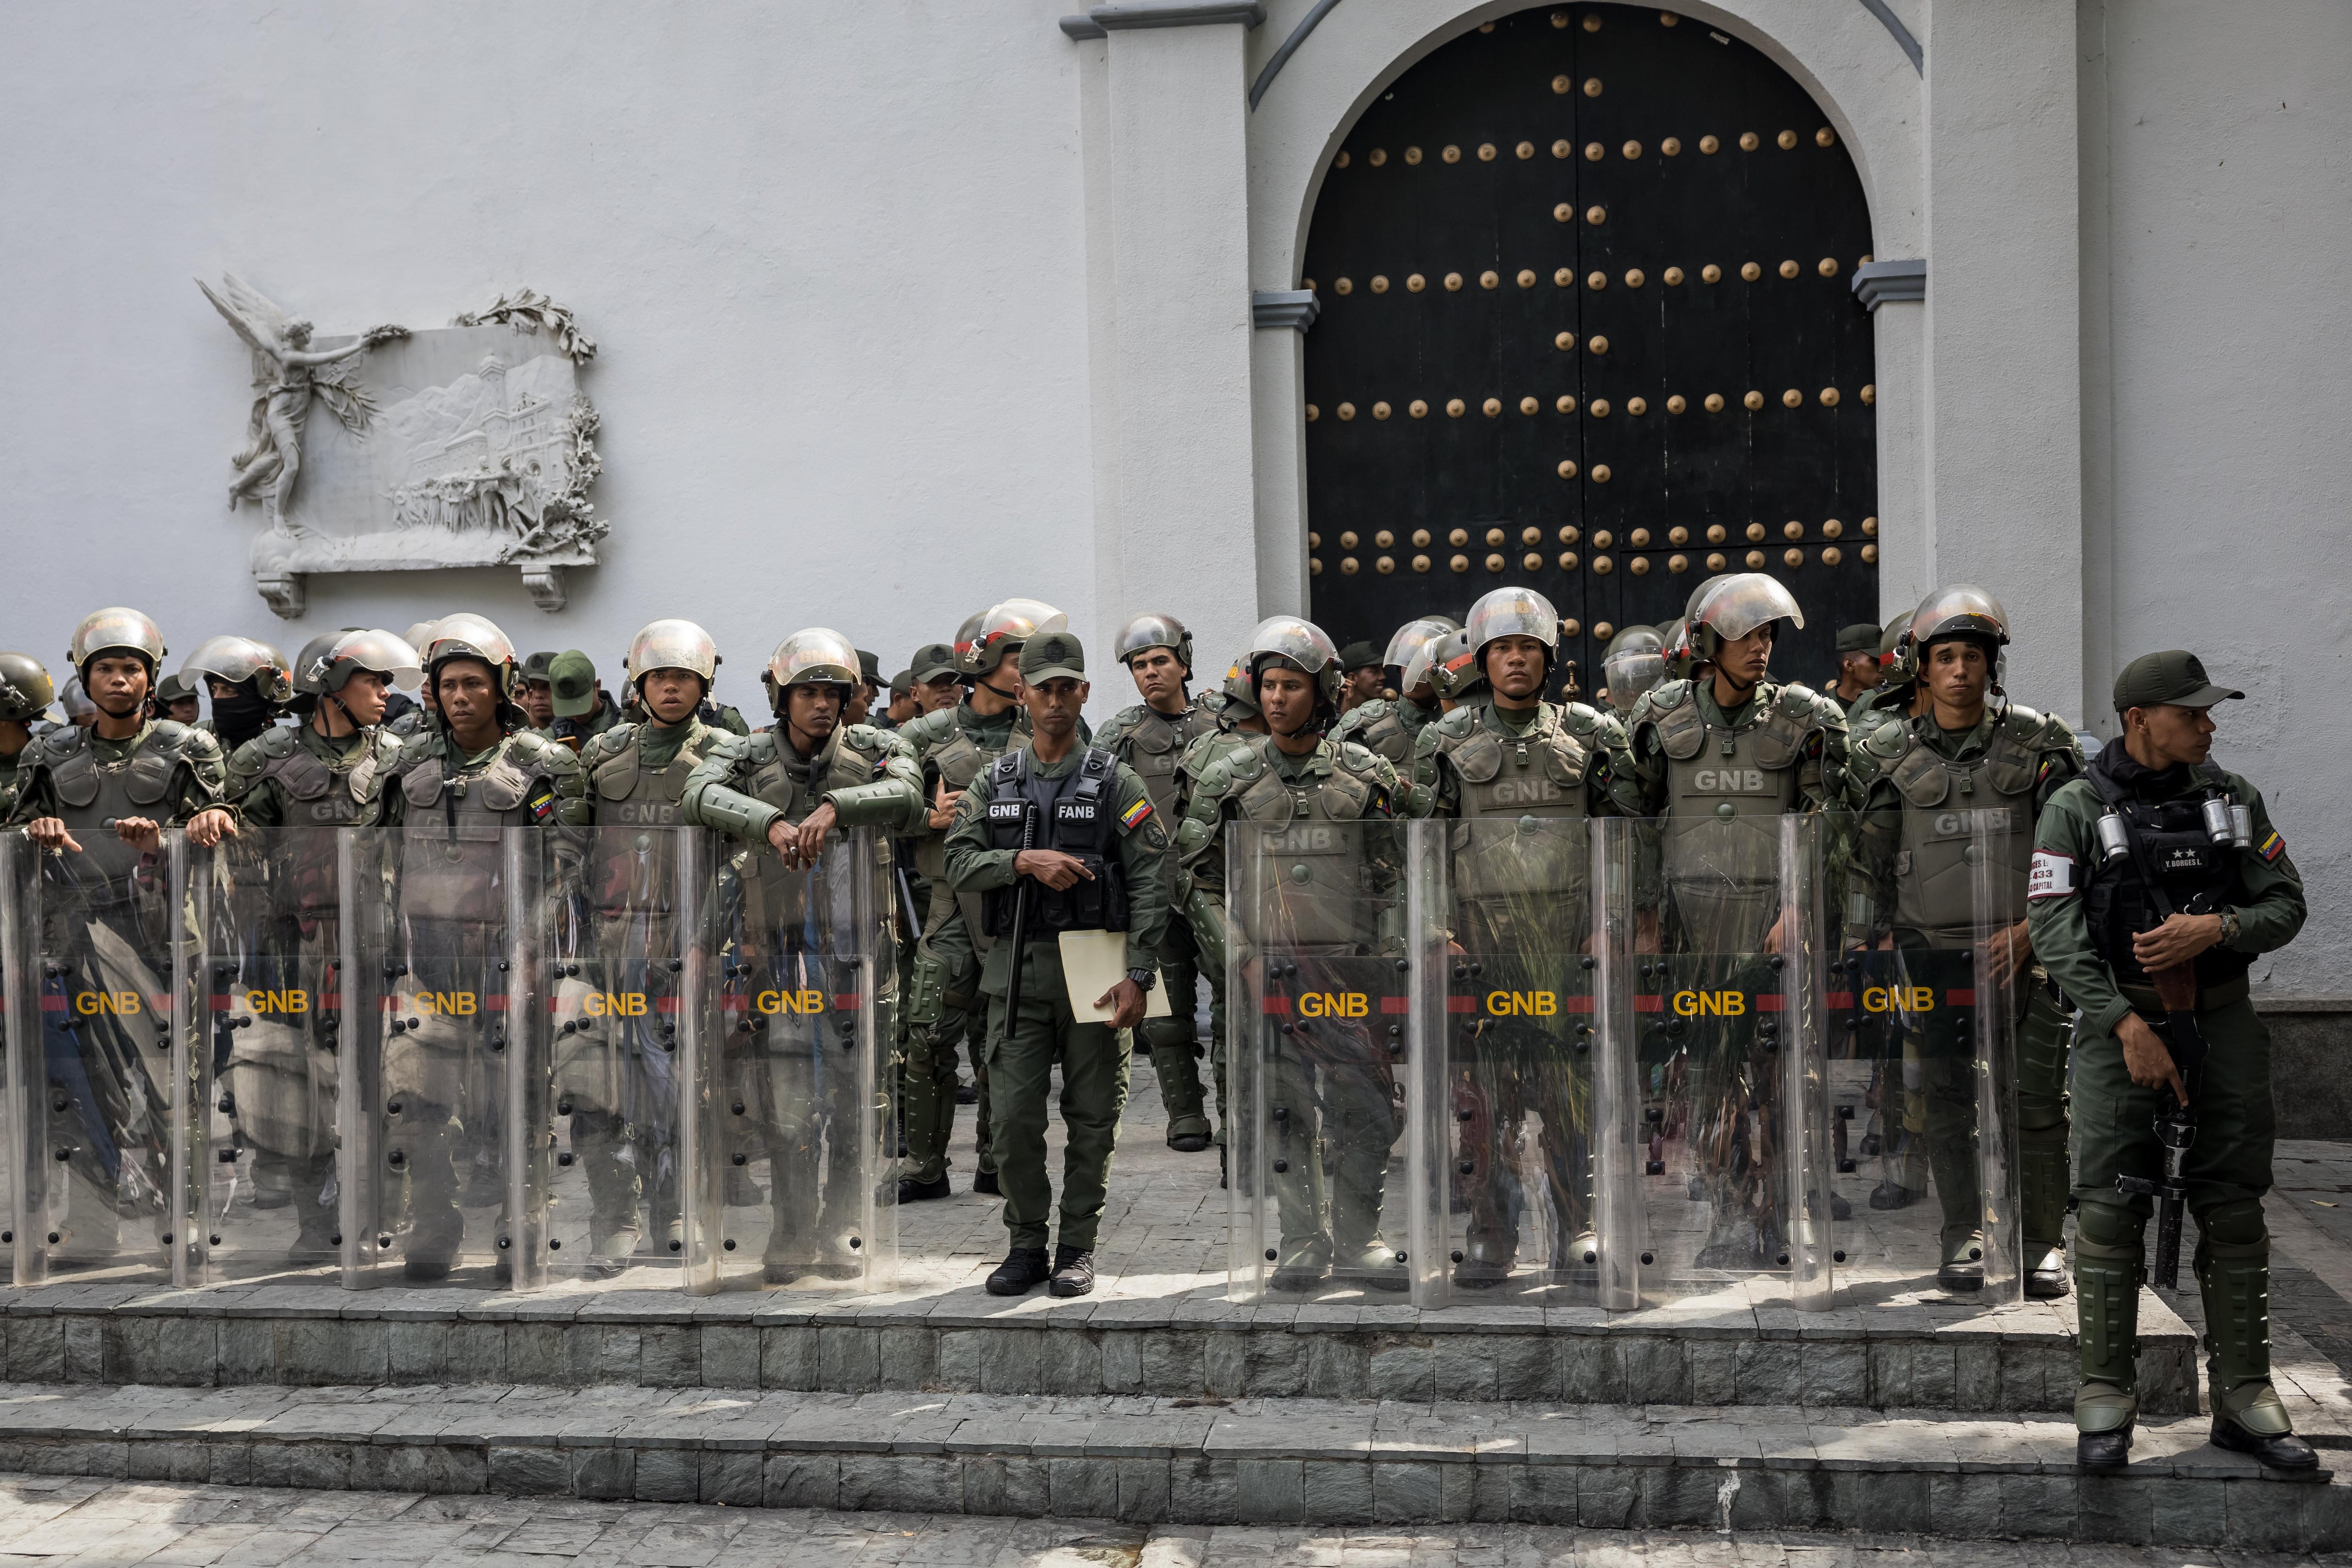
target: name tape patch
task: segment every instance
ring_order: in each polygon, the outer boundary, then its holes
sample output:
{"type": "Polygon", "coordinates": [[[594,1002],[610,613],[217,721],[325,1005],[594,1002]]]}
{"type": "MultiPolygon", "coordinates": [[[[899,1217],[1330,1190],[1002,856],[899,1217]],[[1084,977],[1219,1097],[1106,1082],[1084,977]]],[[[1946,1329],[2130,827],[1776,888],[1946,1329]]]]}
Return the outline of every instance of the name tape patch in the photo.
{"type": "Polygon", "coordinates": [[[2075,860],[2071,857],[2037,849],[2032,858],[2027,896],[2032,900],[2073,895],[2075,891],[2075,860]]]}

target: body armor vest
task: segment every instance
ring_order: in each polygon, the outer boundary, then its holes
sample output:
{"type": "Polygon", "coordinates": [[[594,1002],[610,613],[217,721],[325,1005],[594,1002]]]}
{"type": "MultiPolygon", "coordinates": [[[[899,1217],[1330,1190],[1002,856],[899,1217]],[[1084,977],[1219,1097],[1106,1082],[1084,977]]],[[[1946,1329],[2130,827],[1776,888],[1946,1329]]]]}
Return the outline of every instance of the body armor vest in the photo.
{"type": "Polygon", "coordinates": [[[502,829],[553,823],[557,788],[541,750],[554,743],[526,731],[507,736],[486,767],[452,776],[442,751],[427,751],[412,762],[406,755],[387,784],[401,789],[405,807],[403,828],[402,908],[411,917],[497,922],[504,921],[502,829]]]}
{"type": "MultiPolygon", "coordinates": [[[[796,825],[807,817],[830,792],[872,783],[878,754],[848,743],[853,725],[837,724],[817,753],[803,765],[779,724],[753,735],[750,773],[738,775],[731,786],[781,811],[785,821],[796,825]]],[[[805,873],[787,871],[775,855],[761,852],[749,858],[746,882],[747,919],[762,930],[801,907],[802,895],[796,890],[772,894],[780,879],[795,879],[805,873]]],[[[829,863],[835,859],[829,847],[824,859],[829,863]]]]}
{"type": "Polygon", "coordinates": [[[350,762],[339,769],[316,754],[295,730],[266,732],[262,742],[267,761],[256,781],[273,780],[296,808],[289,812],[289,826],[345,826],[357,825],[367,813],[378,763],[373,734],[364,731],[350,762]]]}
{"type": "Polygon", "coordinates": [[[1456,774],[1458,801],[1450,837],[1455,896],[1468,900],[1561,892],[1581,887],[1589,877],[1589,844],[1584,832],[1544,826],[1589,816],[1586,780],[1592,763],[1595,717],[1588,719],[1580,735],[1568,709],[1545,701],[1526,735],[1511,736],[1488,707],[1475,708],[1464,733],[1455,734],[1450,723],[1438,733],[1437,749],[1456,774]],[[1518,825],[1516,832],[1468,825],[1499,820],[1518,825]]]}
{"type": "Polygon", "coordinates": [[[1932,717],[1901,726],[1906,746],[1897,759],[1881,764],[1904,801],[1901,840],[1895,863],[1895,925],[1922,932],[1937,946],[1965,946],[1984,932],[2021,920],[2032,848],[2032,795],[2040,763],[2021,739],[2040,728],[2039,716],[2012,710],[1995,721],[1988,746],[1976,755],[1957,761],[1942,756],[1922,738],[1918,725],[1934,723],[1932,717]],[[1975,828],[2006,818],[2005,861],[1990,880],[1993,902],[1979,909],[1969,851],[1975,828]]]}
{"type": "MultiPolygon", "coordinates": [[[[2144,858],[2172,912],[2216,913],[2242,894],[2239,850],[2211,842],[2201,819],[2201,806],[2210,794],[2234,799],[2221,771],[2209,764],[2195,770],[2202,788],[2170,801],[2150,802],[2122,784],[2101,763],[2126,752],[2118,742],[2092,760],[2088,777],[2095,792],[2125,818],[2140,852],[2088,868],[2084,912],[2094,946],[2110,965],[2119,984],[2147,988],[2153,984],[2132,952],[2132,935],[2162,922],[2165,911],[2140,876],[2139,858],[2144,858]]],[[[2217,944],[2198,954],[2192,964],[2200,993],[2247,974],[2253,956],[2217,944]]]]}
{"type": "MultiPolygon", "coordinates": [[[[1237,889],[1262,909],[1278,898],[1286,935],[1298,948],[1352,948],[1375,941],[1365,894],[1365,836],[1332,825],[1362,821],[1373,805],[1374,783],[1345,763],[1341,748],[1326,740],[1308,762],[1308,772],[1296,780],[1283,774],[1281,755],[1270,736],[1243,733],[1223,762],[1234,781],[1238,816],[1228,831],[1254,836],[1255,850],[1244,862],[1257,865],[1260,887],[1237,889]]],[[[1357,748],[1358,754],[1370,763],[1370,754],[1357,748]]]]}
{"type": "Polygon", "coordinates": [[[1197,699],[1175,720],[1144,704],[1129,711],[1134,716],[1120,739],[1121,758],[1140,778],[1151,805],[1168,821],[1176,820],[1181,762],[1186,748],[1200,736],[1218,731],[1215,719],[1197,699]]]}
{"type": "MultiPolygon", "coordinates": [[[[987,809],[991,847],[1005,851],[1023,848],[1024,818],[1034,824],[1027,847],[1060,850],[1079,859],[1092,876],[1059,891],[1035,882],[1030,889],[1026,924],[1027,938],[1067,930],[1126,930],[1129,910],[1125,868],[1117,856],[1117,803],[1110,795],[1118,763],[1109,751],[1087,748],[1076,767],[1055,778],[1042,774],[1026,746],[1002,755],[991,765],[992,795],[987,809]]],[[[1011,936],[1018,884],[983,892],[986,931],[992,939],[1011,936]]]]}
{"type": "Polygon", "coordinates": [[[171,815],[174,782],[193,736],[188,728],[168,721],[152,721],[136,739],[133,750],[121,761],[104,764],[97,759],[89,731],[69,724],[37,739],[38,757],[28,745],[24,761],[26,784],[37,768],[47,770],[58,816],[79,843],[93,869],[110,878],[125,875],[138,864],[142,851],[118,837],[111,824],[121,816],[145,817],[163,824],[171,815]]]}
{"type": "MultiPolygon", "coordinates": [[[[925,933],[940,931],[954,910],[961,910],[976,951],[984,956],[993,941],[986,927],[984,903],[978,893],[953,891],[947,878],[943,833],[927,833],[918,842],[914,868],[928,880],[931,905],[926,912],[925,933]]],[[[995,760],[1025,742],[1022,716],[1016,717],[1004,750],[989,750],[960,723],[961,706],[954,713],[950,733],[923,754],[924,766],[937,771],[950,792],[964,791],[995,760]]]]}
{"type": "Polygon", "coordinates": [[[1754,952],[1779,913],[1780,816],[1804,805],[1799,777],[1811,723],[1808,696],[1800,689],[1761,687],[1740,724],[1727,729],[1705,719],[1693,684],[1684,681],[1668,704],[1652,693],[1660,745],[1667,760],[1667,802],[1663,868],[1684,940],[1693,951],[1754,952]]]}
{"type": "Polygon", "coordinates": [[[702,760],[713,732],[695,722],[669,763],[658,769],[643,764],[639,725],[625,725],[607,733],[625,738],[597,745],[590,763],[590,783],[598,825],[674,827],[683,821],[679,804],[688,777],[702,760]]]}
{"type": "Polygon", "coordinates": [[[1402,770],[1410,763],[1420,732],[1437,717],[1435,713],[1401,697],[1384,704],[1381,711],[1357,730],[1342,738],[1355,741],[1402,770]]]}

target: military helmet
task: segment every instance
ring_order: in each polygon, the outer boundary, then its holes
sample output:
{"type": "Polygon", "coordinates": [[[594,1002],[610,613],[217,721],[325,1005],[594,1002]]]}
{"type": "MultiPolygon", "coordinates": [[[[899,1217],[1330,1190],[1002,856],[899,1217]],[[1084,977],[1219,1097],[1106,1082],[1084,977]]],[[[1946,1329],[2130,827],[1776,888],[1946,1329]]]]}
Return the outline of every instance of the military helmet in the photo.
{"type": "Polygon", "coordinates": [[[421,654],[430,641],[436,624],[436,620],[426,619],[412,625],[403,635],[401,639],[412,648],[421,654]]]}
{"type": "Polygon", "coordinates": [[[1313,680],[1320,702],[1336,708],[1343,683],[1338,650],[1328,635],[1312,623],[1293,616],[1277,616],[1266,618],[1254,630],[1245,655],[1254,699],[1265,665],[1278,659],[1301,670],[1313,680]]]}
{"type": "Polygon", "coordinates": [[[1801,629],[1804,624],[1803,615],[1790,591],[1777,580],[1762,573],[1743,573],[1726,575],[1695,603],[1688,616],[1694,653],[1700,658],[1713,661],[1723,641],[1741,639],[1759,627],[1786,618],[1801,629]]]}
{"type": "Polygon", "coordinates": [[[1067,629],[1067,617],[1061,612],[1034,599],[1013,598],[1000,602],[985,612],[971,633],[967,649],[961,633],[959,637],[961,673],[976,677],[993,669],[1007,653],[1016,653],[1030,637],[1039,632],[1067,629]]]}
{"type": "Polygon", "coordinates": [[[1401,668],[1399,690],[1401,696],[1407,696],[1425,682],[1435,688],[1436,665],[1452,632],[1439,632],[1430,636],[1413,649],[1401,668]]]}
{"type": "Polygon", "coordinates": [[[146,661],[152,680],[167,652],[161,630],[152,619],[137,610],[119,606],[98,610],[84,617],[74,631],[69,647],[68,662],[78,675],[100,653],[119,648],[139,655],[146,661]]]}
{"type": "MultiPolygon", "coordinates": [[[[1416,654],[1428,644],[1460,628],[1457,624],[1444,616],[1423,616],[1408,622],[1399,627],[1389,641],[1381,660],[1383,667],[1407,671],[1416,654]]],[[[1410,681],[1400,689],[1411,689],[1410,681]]]]}
{"type": "MultiPolygon", "coordinates": [[[[316,698],[323,690],[320,681],[327,661],[327,656],[336,642],[348,632],[348,628],[321,634],[309,640],[297,653],[289,675],[294,698],[316,698]]],[[[158,698],[163,695],[159,688],[158,698]]]]}
{"type": "Polygon", "coordinates": [[[69,722],[95,714],[98,710],[78,676],[69,678],[58,692],[58,700],[69,722]]]}
{"type": "Polygon", "coordinates": [[[1189,674],[1193,663],[1192,638],[1188,629],[1175,616],[1147,612],[1130,618],[1118,631],[1114,641],[1114,657],[1123,665],[1136,656],[1153,647],[1169,647],[1189,674]]]}
{"type": "Polygon", "coordinates": [[[1221,689],[1228,702],[1251,713],[1263,711],[1257,700],[1250,670],[1240,661],[1230,666],[1221,689]]]}
{"type": "Polygon", "coordinates": [[[772,654],[761,677],[773,702],[781,703],[782,692],[791,686],[805,684],[835,684],[851,688],[860,684],[862,675],[856,648],[845,636],[828,628],[817,627],[800,630],[782,639],[772,654]]]}
{"type": "Polygon", "coordinates": [[[1687,621],[1678,617],[1657,626],[1661,641],[1661,653],[1668,679],[1688,679],[1697,661],[1691,647],[1687,621]]]}
{"type": "Polygon", "coordinates": [[[1611,707],[1621,713],[1630,713],[1639,698],[1666,679],[1666,665],[1663,640],[1654,627],[1636,625],[1619,632],[1609,645],[1602,660],[1603,679],[1611,707]]]}
{"type": "Polygon", "coordinates": [[[711,636],[699,626],[688,620],[670,618],[649,623],[634,636],[624,662],[625,678],[632,687],[650,672],[663,668],[680,668],[700,677],[707,690],[715,679],[715,670],[721,661],[711,636]]]}
{"type": "Polygon", "coordinates": [[[293,694],[290,669],[284,657],[269,646],[256,639],[226,633],[206,639],[184,661],[180,673],[184,677],[207,675],[234,686],[252,680],[255,694],[269,703],[283,703],[293,694]]]}
{"type": "Polygon", "coordinates": [[[1444,700],[1464,701],[1486,683],[1485,672],[1476,661],[1468,629],[1451,634],[1435,644],[1431,679],[1437,695],[1444,700]]]}
{"type": "Polygon", "coordinates": [[[295,690],[313,695],[341,692],[354,674],[364,671],[382,676],[394,687],[414,690],[422,679],[422,670],[417,653],[404,641],[382,629],[351,628],[329,637],[319,638],[304,649],[294,675],[295,690]]]}
{"type": "Polygon", "coordinates": [[[1888,684],[1903,684],[1915,680],[1917,673],[1916,651],[1910,639],[1911,615],[1900,615],[1888,624],[1883,632],[1878,660],[1888,684]]]}
{"type": "Polygon", "coordinates": [[[13,652],[0,652],[0,721],[23,723],[39,716],[49,707],[56,695],[53,682],[46,668],[29,655],[13,652]]]}
{"type": "Polygon", "coordinates": [[[436,622],[425,646],[419,650],[428,677],[437,684],[438,671],[447,660],[463,658],[478,659],[490,667],[501,697],[511,700],[520,684],[519,666],[513,645],[502,631],[485,616],[462,611],[436,622]]]}
{"type": "Polygon", "coordinates": [[[1479,598],[1469,612],[1465,631],[1473,653],[1473,662],[1483,670],[1484,653],[1489,644],[1504,637],[1521,636],[1534,638],[1545,647],[1549,655],[1557,652],[1559,618],[1549,600],[1530,587],[1507,586],[1492,590],[1479,598]]]}
{"type": "Polygon", "coordinates": [[[989,612],[983,609],[969,616],[961,624],[952,641],[951,647],[955,668],[958,674],[964,674],[966,661],[971,654],[982,626],[986,619],[989,612]]]}
{"type": "Polygon", "coordinates": [[[1936,589],[1924,599],[1907,624],[1914,647],[1922,651],[1934,642],[1948,637],[1969,637],[1990,641],[1996,648],[2010,642],[2005,610],[1988,591],[1970,584],[1956,584],[1936,589]]]}

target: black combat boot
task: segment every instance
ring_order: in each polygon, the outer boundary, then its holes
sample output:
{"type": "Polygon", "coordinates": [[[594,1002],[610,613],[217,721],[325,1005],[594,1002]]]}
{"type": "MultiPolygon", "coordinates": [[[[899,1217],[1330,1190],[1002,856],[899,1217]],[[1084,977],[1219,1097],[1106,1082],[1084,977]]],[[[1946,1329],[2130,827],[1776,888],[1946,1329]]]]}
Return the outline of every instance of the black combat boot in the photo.
{"type": "Polygon", "coordinates": [[[1048,1279],[1051,1272],[1047,1265],[1045,1248],[1038,1247],[1012,1247],[1004,1260],[987,1279],[985,1287],[988,1293],[1000,1296],[1022,1296],[1048,1279]]]}
{"type": "Polygon", "coordinates": [[[1072,1298],[1091,1293],[1095,1287],[1096,1276],[1092,1252],[1065,1245],[1056,1247],[1053,1271],[1048,1287],[1050,1295],[1058,1298],[1072,1298]]]}

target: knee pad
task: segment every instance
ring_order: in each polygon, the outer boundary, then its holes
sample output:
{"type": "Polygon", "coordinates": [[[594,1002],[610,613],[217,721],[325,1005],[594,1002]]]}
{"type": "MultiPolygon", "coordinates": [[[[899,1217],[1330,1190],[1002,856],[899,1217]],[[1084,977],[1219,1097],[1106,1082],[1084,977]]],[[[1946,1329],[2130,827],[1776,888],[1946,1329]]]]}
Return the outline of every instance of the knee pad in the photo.
{"type": "Polygon", "coordinates": [[[1141,1032],[1148,1047],[1155,1052],[1171,1049],[1181,1049],[1189,1056],[1193,1036],[1193,1020],[1188,1013],[1181,1017],[1173,1016],[1146,1019],[1141,1026],[1141,1032]]]}
{"type": "Polygon", "coordinates": [[[2108,1258],[2125,1253],[2137,1259],[2143,1252],[2147,1217],[2126,1205],[2103,1200],[2085,1199],[2079,1204],[2077,1214],[2077,1248],[2108,1258]]]}
{"type": "Polygon", "coordinates": [[[2247,1256],[2267,1251],[2268,1237],[2261,1201],[2252,1197],[2227,1200],[2196,1215],[2201,1238],[2218,1255],[2247,1256]]]}

